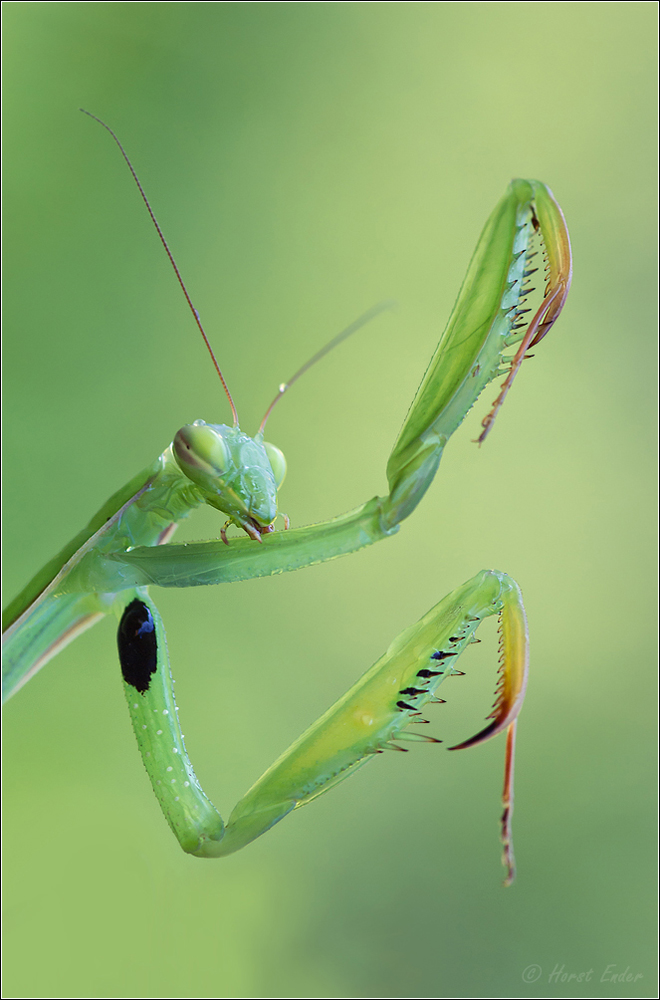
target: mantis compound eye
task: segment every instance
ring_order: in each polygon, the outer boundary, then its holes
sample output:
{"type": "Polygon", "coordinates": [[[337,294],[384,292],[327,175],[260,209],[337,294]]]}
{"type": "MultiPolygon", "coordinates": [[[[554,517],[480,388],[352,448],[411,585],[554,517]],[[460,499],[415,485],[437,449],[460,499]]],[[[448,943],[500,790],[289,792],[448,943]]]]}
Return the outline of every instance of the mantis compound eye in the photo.
{"type": "Polygon", "coordinates": [[[178,431],[173,442],[173,449],[176,460],[180,468],[192,481],[201,486],[209,486],[209,480],[215,481],[223,476],[231,463],[229,449],[221,434],[214,428],[202,422],[184,426],[178,431]]]}
{"type": "Polygon", "coordinates": [[[268,442],[264,442],[263,446],[271,466],[275,480],[276,487],[278,491],[286,475],[287,465],[285,457],[283,453],[280,449],[268,442]]]}

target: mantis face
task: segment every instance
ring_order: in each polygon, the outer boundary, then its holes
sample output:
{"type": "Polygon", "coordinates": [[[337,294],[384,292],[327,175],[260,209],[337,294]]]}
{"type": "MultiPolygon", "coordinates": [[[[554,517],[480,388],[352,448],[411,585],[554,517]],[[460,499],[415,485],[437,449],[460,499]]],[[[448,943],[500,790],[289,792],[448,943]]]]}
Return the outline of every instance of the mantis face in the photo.
{"type": "Polygon", "coordinates": [[[202,492],[208,504],[227,514],[231,521],[257,541],[262,534],[271,532],[277,512],[277,492],[286,474],[286,463],[283,453],[273,445],[262,441],[260,434],[252,438],[240,431],[239,426],[214,425],[198,420],[178,431],[173,442],[173,452],[181,470],[202,492]]]}

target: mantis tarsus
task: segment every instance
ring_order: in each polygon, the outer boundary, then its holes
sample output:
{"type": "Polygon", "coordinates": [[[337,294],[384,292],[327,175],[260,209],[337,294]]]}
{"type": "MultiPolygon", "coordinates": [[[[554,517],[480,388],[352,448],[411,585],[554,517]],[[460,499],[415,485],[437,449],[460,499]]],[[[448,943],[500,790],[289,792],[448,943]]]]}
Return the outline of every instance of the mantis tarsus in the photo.
{"type": "MultiPolygon", "coordinates": [[[[445,444],[491,379],[505,375],[502,388],[483,424],[479,442],[483,442],[527,352],[547,334],[563,307],[571,281],[570,244],[563,215],[548,187],[537,180],[513,180],[485,225],[449,321],[386,465],[389,493],[330,521],[276,532],[277,492],[287,470],[282,452],[262,439],[266,420],[288,385],[283,385],[253,439],[239,429],[236,409],[216,363],[233,415],[233,427],[197,421],[181,429],[160,457],[108,500],[83,531],[38,573],[5,611],[4,698],[12,694],[67,643],[106,614],[119,617],[118,644],[125,692],[140,752],[163,813],[184,850],[200,857],[221,857],[246,845],[292,811],[325,791],[386,749],[405,750],[401,742],[440,743],[409,726],[426,722],[420,712],[446,677],[458,673],[455,663],[485,616],[499,615],[501,666],[495,704],[486,728],[454,749],[470,747],[507,729],[502,839],[508,883],[514,875],[511,829],[513,759],[516,719],[523,701],[528,663],[527,627],[520,589],[505,573],[484,570],[449,595],[393,641],[385,655],[269,768],[236,806],[226,825],[199,785],[187,755],[178,722],[162,622],[147,586],[182,587],[236,581],[294,570],[350,553],[392,534],[417,505],[434,478],[445,444]],[[179,545],[167,544],[178,521],[204,502],[221,511],[250,537],[227,539],[223,526],[219,540],[179,545]],[[544,283],[537,309],[530,308],[534,272],[544,283]]],[[[133,168],[115,134],[102,123],[118,144],[130,168],[206,342],[201,323],[133,168]]]]}

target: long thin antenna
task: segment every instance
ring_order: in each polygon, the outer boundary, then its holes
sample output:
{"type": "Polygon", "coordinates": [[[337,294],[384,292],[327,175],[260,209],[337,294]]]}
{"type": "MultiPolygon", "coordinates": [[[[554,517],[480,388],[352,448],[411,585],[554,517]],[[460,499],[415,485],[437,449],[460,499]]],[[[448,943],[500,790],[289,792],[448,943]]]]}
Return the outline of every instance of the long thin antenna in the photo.
{"type": "Polygon", "coordinates": [[[100,124],[112,137],[119,148],[128,166],[160,239],[170,261],[187,302],[193,314],[204,341],[209,352],[230,404],[232,410],[234,427],[238,426],[238,416],[233,400],[201,322],[199,314],[192,302],[172,253],[165,238],[134,168],[120,141],[114,131],[98,117],[84,109],[80,108],[79,110],[100,124]]]}
{"type": "Polygon", "coordinates": [[[269,406],[259,428],[259,433],[262,433],[274,407],[284,394],[304,373],[342,342],[385,310],[393,308],[397,303],[390,300],[376,304],[364,313],[332,339],[301,367],[287,382],[280,385],[276,396],[269,406]]]}

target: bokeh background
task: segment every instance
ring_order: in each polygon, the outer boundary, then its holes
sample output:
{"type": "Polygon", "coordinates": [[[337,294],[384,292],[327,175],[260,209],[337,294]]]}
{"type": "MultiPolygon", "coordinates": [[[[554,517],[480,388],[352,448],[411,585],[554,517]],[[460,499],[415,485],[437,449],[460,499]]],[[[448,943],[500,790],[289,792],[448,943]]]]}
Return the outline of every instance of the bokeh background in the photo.
{"type": "MultiPolygon", "coordinates": [[[[134,160],[215,345],[246,430],[254,430],[277,386],[322,343],[376,301],[392,297],[399,303],[297,384],[268,426],[291,466],[280,501],[295,525],[330,517],[383,492],[388,452],[449,313],[482,225],[512,176],[539,177],[553,186],[574,238],[575,277],[565,314],[520,375],[486,447],[471,444],[494,390],[490,389],[448,447],[435,485],[397,537],[362,553],[296,574],[228,587],[154,593],[166,620],[184,732],[198,775],[224,815],[264,768],[382,652],[393,636],[483,566],[506,569],[524,588],[532,635],[531,681],[519,732],[515,829],[519,876],[511,890],[502,889],[498,837],[503,740],[461,755],[434,746],[385,756],[236,856],[209,863],[183,855],[161,817],[136,751],[120,686],[110,619],[80,638],[11,701],[5,713],[5,995],[9,997],[456,997],[655,996],[652,908],[654,549],[655,3],[5,3],[5,600],[75,533],[104,500],[163,449],[179,426],[196,418],[227,420],[228,407],[127,170],[107,134],[76,110],[84,106],[114,126],[134,160]]],[[[433,731],[450,745],[480,728],[495,685],[495,630],[466,656],[468,673],[434,716],[433,731]]],[[[179,539],[217,536],[222,517],[208,511],[180,531],[179,539]]]]}

